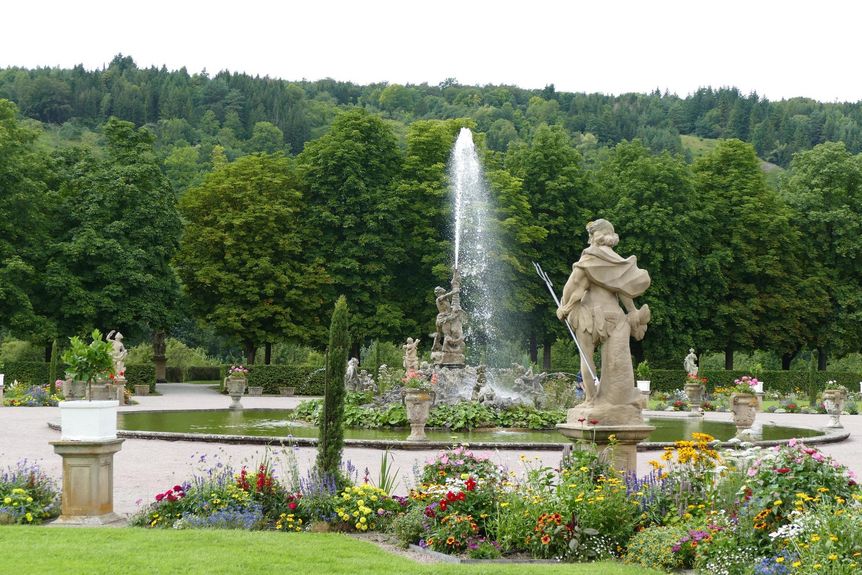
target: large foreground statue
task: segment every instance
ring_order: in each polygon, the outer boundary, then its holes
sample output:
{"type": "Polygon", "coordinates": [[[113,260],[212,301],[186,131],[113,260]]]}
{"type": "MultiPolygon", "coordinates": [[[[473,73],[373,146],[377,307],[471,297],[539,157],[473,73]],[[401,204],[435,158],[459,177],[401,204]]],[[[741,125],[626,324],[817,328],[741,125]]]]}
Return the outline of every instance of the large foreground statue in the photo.
{"type": "Polygon", "coordinates": [[[586,422],[592,425],[630,425],[642,423],[641,412],[641,395],[635,385],[629,342],[631,336],[639,340],[644,337],[650,317],[649,307],[645,305],[638,310],[633,300],[644,293],[651,283],[648,272],[637,267],[635,255],[624,259],[612,249],[620,241],[611,223],[603,219],[588,223],[589,245],[574,264],[564,289],[557,315],[561,320],[568,320],[577,337],[583,352],[581,359],[584,383],[585,401],[568,412],[567,423],[586,422]],[[601,369],[599,373],[593,361],[594,351],[601,346],[601,369]],[[599,376],[600,384],[593,380],[591,373],[599,376]]]}

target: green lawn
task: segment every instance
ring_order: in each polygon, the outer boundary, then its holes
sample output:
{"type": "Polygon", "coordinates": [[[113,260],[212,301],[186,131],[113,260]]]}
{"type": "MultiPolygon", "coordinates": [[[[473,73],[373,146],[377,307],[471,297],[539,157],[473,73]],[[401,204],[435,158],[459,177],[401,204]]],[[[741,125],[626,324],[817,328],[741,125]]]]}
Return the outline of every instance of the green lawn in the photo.
{"type": "Polygon", "coordinates": [[[246,575],[261,573],[300,573],[304,575],[411,574],[444,575],[514,574],[619,575],[657,574],[661,572],[612,562],[555,565],[541,564],[530,565],[516,564],[461,565],[438,563],[416,563],[407,558],[387,553],[371,543],[359,541],[342,534],[327,534],[191,530],[187,531],[122,528],[64,528],[1,526],[0,531],[0,548],[4,557],[0,562],[0,574],[85,574],[90,575],[153,574],[214,575],[239,573],[246,575]]]}

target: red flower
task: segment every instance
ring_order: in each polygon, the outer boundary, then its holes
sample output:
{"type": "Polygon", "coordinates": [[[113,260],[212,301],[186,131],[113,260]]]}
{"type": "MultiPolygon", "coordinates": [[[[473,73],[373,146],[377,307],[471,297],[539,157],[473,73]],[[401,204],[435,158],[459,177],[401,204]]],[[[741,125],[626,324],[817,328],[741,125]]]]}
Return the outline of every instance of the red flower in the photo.
{"type": "Polygon", "coordinates": [[[173,487],[173,491],[180,492],[184,491],[183,490],[183,489],[180,485],[176,485],[173,487]]]}
{"type": "Polygon", "coordinates": [[[157,502],[161,502],[164,499],[165,495],[166,494],[160,493],[155,495],[155,499],[157,502]]]}
{"type": "Polygon", "coordinates": [[[446,511],[447,505],[447,503],[445,499],[443,500],[441,500],[439,506],[441,511],[446,511]]]}
{"type": "Polygon", "coordinates": [[[781,467],[783,468],[779,468],[775,469],[776,473],[783,474],[789,473],[791,470],[792,469],[785,467],[781,467]]]}
{"type": "Polygon", "coordinates": [[[297,507],[297,503],[292,501],[293,502],[288,503],[288,508],[292,511],[296,509],[297,507]]]}
{"type": "Polygon", "coordinates": [[[599,423],[599,420],[595,419],[590,419],[589,422],[590,425],[595,425],[599,423]]]}
{"type": "Polygon", "coordinates": [[[464,501],[466,497],[465,493],[463,492],[459,492],[457,496],[457,499],[460,501],[464,501]]]}
{"type": "Polygon", "coordinates": [[[457,496],[451,491],[449,491],[446,496],[446,498],[449,502],[453,502],[457,500],[457,496]]]}
{"type": "Polygon", "coordinates": [[[475,480],[471,477],[470,477],[465,481],[465,486],[468,491],[472,491],[475,490],[477,484],[475,480]]]}

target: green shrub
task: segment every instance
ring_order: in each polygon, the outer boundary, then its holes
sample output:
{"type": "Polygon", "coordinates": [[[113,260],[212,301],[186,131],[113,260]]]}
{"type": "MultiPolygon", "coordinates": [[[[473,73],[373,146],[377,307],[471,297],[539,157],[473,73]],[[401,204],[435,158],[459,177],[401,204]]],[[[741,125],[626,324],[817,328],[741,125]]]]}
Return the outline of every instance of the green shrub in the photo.
{"type": "Polygon", "coordinates": [[[222,380],[224,376],[222,367],[218,366],[191,366],[186,369],[185,377],[185,381],[218,381],[222,380]]]}
{"type": "MultiPolygon", "coordinates": [[[[21,361],[5,361],[0,372],[5,374],[6,385],[11,385],[16,379],[20,384],[35,385],[44,385],[49,383],[49,376],[50,364],[45,362],[21,361]]],[[[61,373],[65,366],[60,366],[61,373]]]]}
{"type": "Polygon", "coordinates": [[[184,372],[183,368],[174,366],[166,366],[166,380],[169,382],[175,382],[180,383],[185,381],[184,376],[184,372]]]}
{"type": "Polygon", "coordinates": [[[251,365],[249,369],[248,386],[259,386],[264,388],[264,393],[277,395],[279,387],[295,387],[297,395],[323,395],[323,369],[297,366],[277,365],[251,365]]]}
{"type": "MultiPolygon", "coordinates": [[[[808,390],[808,372],[799,370],[790,371],[778,370],[764,370],[761,375],[765,390],[791,393],[797,390],[808,390]]],[[[651,389],[655,391],[671,391],[683,388],[686,375],[685,370],[652,369],[651,382],[651,389]]],[[[707,391],[711,392],[717,387],[727,388],[733,386],[734,380],[746,375],[750,375],[750,371],[740,370],[700,370],[699,375],[707,378],[707,391]]],[[[826,381],[831,380],[850,389],[855,389],[862,378],[862,374],[844,372],[818,371],[815,373],[817,390],[822,391],[825,387],[826,381]]]]}
{"type": "Polygon", "coordinates": [[[398,542],[403,548],[407,548],[411,544],[416,544],[423,537],[429,526],[429,522],[425,514],[425,506],[417,505],[412,507],[406,512],[399,515],[393,520],[392,526],[392,530],[398,542]]]}
{"type": "Polygon", "coordinates": [[[127,386],[131,387],[135,385],[150,385],[150,392],[155,392],[156,381],[155,372],[155,366],[151,364],[126,365],[125,375],[127,382],[127,386]]]}
{"type": "MultiPolygon", "coordinates": [[[[192,366],[217,366],[218,362],[208,356],[202,348],[191,348],[181,341],[174,338],[167,338],[165,354],[167,363],[171,366],[186,369],[192,366]]],[[[127,363],[144,364],[153,362],[153,347],[151,343],[143,343],[129,349],[127,363]]],[[[175,381],[169,377],[169,381],[175,381]]]]}
{"type": "Polygon", "coordinates": [[[41,362],[44,358],[44,348],[36,345],[30,342],[21,340],[9,339],[0,344],[0,365],[4,362],[41,362]]]}
{"type": "Polygon", "coordinates": [[[625,563],[636,564],[646,567],[662,569],[668,571],[682,567],[681,557],[672,551],[672,546],[687,534],[687,528],[683,525],[670,525],[668,526],[650,527],[635,534],[628,542],[627,552],[625,558],[625,563]]]}

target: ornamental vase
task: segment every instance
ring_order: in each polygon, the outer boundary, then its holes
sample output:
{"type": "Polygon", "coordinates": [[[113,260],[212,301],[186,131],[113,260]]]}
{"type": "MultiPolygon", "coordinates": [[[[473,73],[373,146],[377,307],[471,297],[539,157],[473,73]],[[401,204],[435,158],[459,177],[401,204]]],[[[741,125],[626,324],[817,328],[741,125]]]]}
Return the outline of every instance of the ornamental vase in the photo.
{"type": "Polygon", "coordinates": [[[830,422],[825,426],[828,428],[844,428],[840,422],[840,417],[843,410],[846,399],[846,391],[839,389],[829,389],[823,392],[823,403],[826,410],[830,417],[830,422]]]}
{"type": "Polygon", "coordinates": [[[225,380],[225,387],[232,400],[232,402],[228,409],[233,410],[239,410],[243,409],[240,400],[245,391],[247,383],[247,379],[243,377],[242,378],[229,376],[225,380]]]}
{"type": "Polygon", "coordinates": [[[409,441],[426,441],[425,426],[430,413],[430,409],[434,401],[436,394],[432,391],[424,389],[405,389],[403,397],[403,401],[406,410],[407,418],[411,426],[411,432],[407,439],[409,441]]]}
{"type": "Polygon", "coordinates": [[[731,409],[733,416],[733,420],[739,432],[752,426],[756,417],[758,403],[757,398],[754,394],[742,393],[733,393],[731,396],[731,409]]]}
{"type": "Polygon", "coordinates": [[[702,384],[698,383],[685,383],[684,389],[689,401],[691,411],[695,412],[699,411],[703,398],[703,393],[704,389],[702,384]]]}

